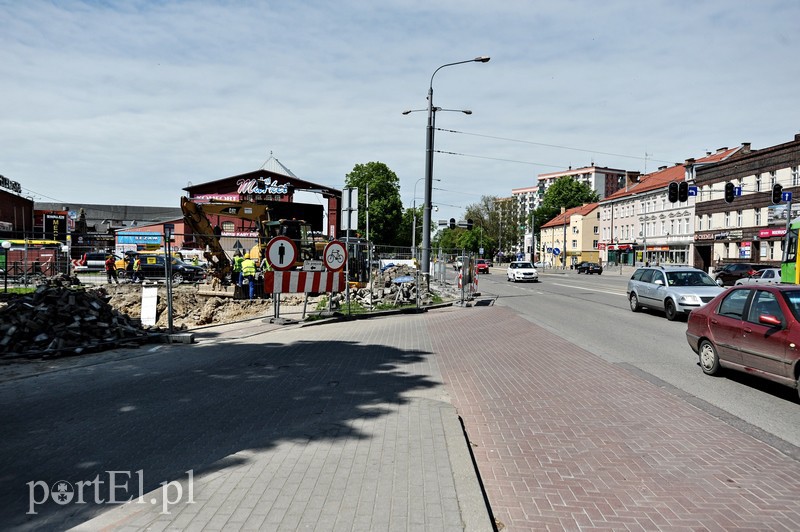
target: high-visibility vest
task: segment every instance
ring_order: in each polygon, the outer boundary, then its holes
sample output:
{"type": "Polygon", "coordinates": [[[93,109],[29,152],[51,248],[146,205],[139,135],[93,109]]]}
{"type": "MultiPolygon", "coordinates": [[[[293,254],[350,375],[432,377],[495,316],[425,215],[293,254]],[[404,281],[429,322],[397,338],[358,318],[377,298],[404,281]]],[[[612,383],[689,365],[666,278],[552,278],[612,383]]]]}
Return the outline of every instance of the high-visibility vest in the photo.
{"type": "Polygon", "coordinates": [[[255,263],[252,259],[246,258],[241,263],[242,274],[245,276],[254,276],[256,272],[256,267],[255,263]]]}
{"type": "Polygon", "coordinates": [[[233,259],[233,270],[234,272],[238,272],[242,271],[242,267],[243,257],[239,256],[235,256],[233,259]]]}

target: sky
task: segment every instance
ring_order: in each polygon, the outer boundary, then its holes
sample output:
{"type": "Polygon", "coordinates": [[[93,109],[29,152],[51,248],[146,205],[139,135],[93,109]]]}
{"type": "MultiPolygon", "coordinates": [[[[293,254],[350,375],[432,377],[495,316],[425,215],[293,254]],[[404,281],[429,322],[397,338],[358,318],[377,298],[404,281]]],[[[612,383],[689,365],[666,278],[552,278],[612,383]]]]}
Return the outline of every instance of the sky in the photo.
{"type": "Polygon", "coordinates": [[[433,205],[433,219],[461,218],[466,207],[486,196],[509,197],[512,189],[536,185],[537,175],[589,164],[645,172],[749,141],[755,150],[790,141],[800,132],[800,30],[800,2],[793,0],[637,0],[509,0],[498,2],[464,0],[138,1],[0,0],[0,174],[21,184],[24,195],[43,202],[117,204],[178,207],[183,187],[258,170],[272,155],[301,179],[340,189],[355,165],[375,161],[385,163],[399,178],[404,206],[423,204],[428,88],[433,86],[433,106],[473,113],[436,112],[433,205]],[[490,62],[439,66],[489,55],[490,62]]]}

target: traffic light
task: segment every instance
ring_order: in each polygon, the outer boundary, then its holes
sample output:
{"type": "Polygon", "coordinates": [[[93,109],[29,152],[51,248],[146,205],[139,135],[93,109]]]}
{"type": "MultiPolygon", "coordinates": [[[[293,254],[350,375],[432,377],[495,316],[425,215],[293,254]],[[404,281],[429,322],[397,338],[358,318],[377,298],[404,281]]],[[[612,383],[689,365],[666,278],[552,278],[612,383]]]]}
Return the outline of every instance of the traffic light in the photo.
{"type": "Polygon", "coordinates": [[[467,230],[472,230],[473,228],[473,220],[471,219],[467,219],[467,230]]]}
{"type": "Polygon", "coordinates": [[[783,189],[782,185],[776,183],[773,185],[772,192],[772,204],[778,204],[782,202],[782,189],[783,189]]]}
{"type": "Polygon", "coordinates": [[[455,218],[451,218],[449,221],[449,225],[450,229],[455,229],[456,227],[456,222],[455,218]]]}
{"type": "Polygon", "coordinates": [[[678,202],[688,202],[688,183],[684,182],[680,182],[678,186],[678,202]]]}
{"type": "Polygon", "coordinates": [[[670,182],[668,189],[668,198],[669,202],[674,203],[678,201],[678,183],[674,182],[670,182]]]}
{"type": "Polygon", "coordinates": [[[733,183],[727,182],[725,186],[724,198],[727,203],[733,203],[735,196],[735,188],[733,183]]]}

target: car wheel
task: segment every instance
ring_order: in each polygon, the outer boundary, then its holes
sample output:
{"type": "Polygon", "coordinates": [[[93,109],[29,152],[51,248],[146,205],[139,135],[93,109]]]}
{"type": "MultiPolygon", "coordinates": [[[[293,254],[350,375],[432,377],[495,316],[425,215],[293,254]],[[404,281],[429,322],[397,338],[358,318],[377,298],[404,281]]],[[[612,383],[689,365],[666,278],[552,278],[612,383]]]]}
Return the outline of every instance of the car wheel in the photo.
{"type": "Polygon", "coordinates": [[[674,321],[678,319],[679,315],[677,311],[674,302],[670,299],[666,299],[664,305],[666,317],[669,321],[674,321]]]}
{"type": "Polygon", "coordinates": [[[640,310],[641,306],[639,305],[638,298],[636,294],[632,292],[629,297],[630,308],[632,312],[637,312],[640,310]]]}
{"type": "Polygon", "coordinates": [[[182,283],[184,279],[183,275],[179,272],[177,272],[172,275],[172,280],[174,284],[180,284],[182,283]]]}
{"type": "Polygon", "coordinates": [[[701,367],[704,373],[708,375],[715,375],[719,370],[719,358],[715,348],[711,342],[707,340],[703,340],[699,347],[699,358],[701,367]]]}

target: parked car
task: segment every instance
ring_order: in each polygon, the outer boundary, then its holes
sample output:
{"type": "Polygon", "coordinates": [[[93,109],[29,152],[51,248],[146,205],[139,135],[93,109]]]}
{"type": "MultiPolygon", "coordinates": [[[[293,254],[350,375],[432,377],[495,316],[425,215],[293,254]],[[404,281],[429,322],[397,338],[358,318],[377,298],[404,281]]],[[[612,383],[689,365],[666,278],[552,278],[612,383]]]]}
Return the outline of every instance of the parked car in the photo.
{"type": "Polygon", "coordinates": [[[734,285],[736,281],[742,278],[753,276],[756,272],[772,266],[765,264],[742,263],[730,263],[714,271],[714,278],[720,286],[730,286],[734,285]]]}
{"type": "Polygon", "coordinates": [[[113,253],[105,252],[87,252],[80,258],[73,261],[73,268],[76,273],[78,273],[105,271],[105,261],[108,255],[113,255],[116,263],[122,261],[122,257],[113,253]]]}
{"type": "Polygon", "coordinates": [[[457,256],[454,261],[453,264],[455,270],[459,270],[461,269],[464,262],[468,261],[468,257],[462,256],[457,256]]]}
{"type": "Polygon", "coordinates": [[[656,266],[638,268],[627,283],[627,292],[631,311],[636,312],[643,307],[664,311],[667,319],[673,321],[708,303],[716,296],[725,290],[720,286],[704,271],[691,267],[673,267],[656,266]]]}
{"type": "Polygon", "coordinates": [[[531,263],[527,261],[512,261],[507,268],[507,281],[517,282],[518,281],[529,281],[538,282],[539,275],[537,271],[531,263]]]}
{"type": "Polygon", "coordinates": [[[753,275],[739,279],[735,283],[736,286],[740,285],[755,284],[777,284],[781,283],[781,268],[766,268],[753,275]]]}
{"type": "Polygon", "coordinates": [[[735,287],[719,295],[704,307],[690,314],[686,334],[687,341],[694,352],[698,355],[701,368],[705,374],[713,375],[719,372],[721,367],[752,374],[797,389],[800,395],[800,351],[791,346],[800,345],[800,323],[797,318],[800,314],[800,285],[750,285],[735,287]]]}
{"type": "Polygon", "coordinates": [[[483,273],[487,274],[490,273],[489,268],[489,263],[484,259],[478,259],[476,260],[475,269],[476,273],[481,274],[479,273],[483,273]]]}
{"type": "MultiPolygon", "coordinates": [[[[196,282],[205,279],[206,273],[203,268],[189,264],[175,257],[172,257],[171,270],[172,281],[177,284],[184,282],[196,282]]],[[[165,264],[165,257],[162,253],[157,255],[145,255],[141,256],[141,273],[145,279],[166,279],[165,264]]],[[[118,273],[123,277],[122,270],[118,273]]]]}
{"type": "Polygon", "coordinates": [[[594,262],[589,262],[585,261],[578,264],[575,268],[578,274],[582,273],[589,274],[602,274],[603,270],[602,266],[598,263],[594,262]]]}

